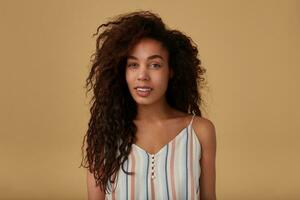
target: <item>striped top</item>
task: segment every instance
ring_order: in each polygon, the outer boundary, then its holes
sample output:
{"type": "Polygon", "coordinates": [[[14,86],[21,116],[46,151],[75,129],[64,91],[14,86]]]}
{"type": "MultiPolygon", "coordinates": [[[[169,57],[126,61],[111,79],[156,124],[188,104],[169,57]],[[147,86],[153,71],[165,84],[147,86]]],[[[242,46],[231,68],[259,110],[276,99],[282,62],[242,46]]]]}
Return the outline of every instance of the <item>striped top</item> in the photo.
{"type": "Polygon", "coordinates": [[[201,144],[192,126],[192,124],[195,114],[194,114],[188,126],[182,129],[170,142],[165,145],[155,154],[151,154],[146,151],[137,145],[133,144],[128,158],[124,163],[124,171],[135,172],[135,175],[126,175],[120,167],[120,169],[117,174],[117,187],[109,182],[108,186],[111,190],[110,194],[106,194],[105,200],[169,200],[189,200],[200,199],[200,180],[201,168],[199,163],[201,156],[201,144]],[[112,191],[113,187],[116,189],[112,191]]]}

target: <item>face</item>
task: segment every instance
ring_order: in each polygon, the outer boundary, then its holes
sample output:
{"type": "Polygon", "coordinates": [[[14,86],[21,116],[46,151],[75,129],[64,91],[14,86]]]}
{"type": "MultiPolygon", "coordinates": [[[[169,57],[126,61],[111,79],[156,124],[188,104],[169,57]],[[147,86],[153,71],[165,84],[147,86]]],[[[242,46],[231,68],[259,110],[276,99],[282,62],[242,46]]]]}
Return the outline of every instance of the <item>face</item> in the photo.
{"type": "Polygon", "coordinates": [[[144,38],[138,43],[134,47],[129,54],[126,65],[126,81],[130,92],[133,98],[137,104],[151,104],[158,101],[165,100],[165,93],[167,89],[169,79],[173,74],[172,70],[168,67],[168,51],[163,47],[159,41],[152,39],[148,38],[144,38]]]}

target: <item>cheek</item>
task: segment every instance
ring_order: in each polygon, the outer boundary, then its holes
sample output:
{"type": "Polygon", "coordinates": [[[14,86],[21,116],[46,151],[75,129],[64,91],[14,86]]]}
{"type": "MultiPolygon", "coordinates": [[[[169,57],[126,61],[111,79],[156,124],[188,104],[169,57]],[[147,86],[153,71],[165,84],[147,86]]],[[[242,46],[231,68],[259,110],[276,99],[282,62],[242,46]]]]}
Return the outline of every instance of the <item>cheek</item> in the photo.
{"type": "Polygon", "coordinates": [[[164,76],[157,76],[157,77],[153,79],[154,85],[155,83],[156,88],[159,88],[161,90],[165,90],[168,86],[168,77],[164,76]]]}
{"type": "Polygon", "coordinates": [[[129,86],[132,82],[133,77],[132,74],[131,74],[127,72],[125,74],[125,78],[128,85],[129,83],[129,86]]]}

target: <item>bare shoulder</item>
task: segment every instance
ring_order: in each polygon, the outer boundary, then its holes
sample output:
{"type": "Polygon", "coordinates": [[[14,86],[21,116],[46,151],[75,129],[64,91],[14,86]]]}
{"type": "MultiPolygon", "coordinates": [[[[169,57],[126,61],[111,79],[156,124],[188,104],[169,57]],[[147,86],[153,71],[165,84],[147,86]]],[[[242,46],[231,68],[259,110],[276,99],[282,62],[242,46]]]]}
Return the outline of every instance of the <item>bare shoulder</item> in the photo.
{"type": "Polygon", "coordinates": [[[194,131],[199,139],[201,146],[201,155],[199,161],[201,168],[200,188],[201,194],[201,199],[216,199],[216,190],[215,188],[216,180],[216,132],[215,127],[212,121],[203,117],[195,116],[194,120],[192,126],[193,124],[194,131]]]}
{"type": "Polygon", "coordinates": [[[196,116],[195,116],[192,124],[194,131],[198,137],[201,143],[201,145],[206,146],[208,146],[215,145],[216,141],[216,130],[215,126],[212,121],[204,117],[196,116]]]}

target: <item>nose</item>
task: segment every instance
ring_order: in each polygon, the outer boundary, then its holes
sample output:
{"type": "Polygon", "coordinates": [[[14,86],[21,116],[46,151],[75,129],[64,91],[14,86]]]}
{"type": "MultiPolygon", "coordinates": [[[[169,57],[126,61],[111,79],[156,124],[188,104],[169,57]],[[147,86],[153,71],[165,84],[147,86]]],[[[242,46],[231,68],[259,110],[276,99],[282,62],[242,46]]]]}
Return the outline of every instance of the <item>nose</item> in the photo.
{"type": "Polygon", "coordinates": [[[140,67],[140,69],[138,73],[138,80],[149,80],[149,75],[147,70],[146,67],[140,67]]]}

